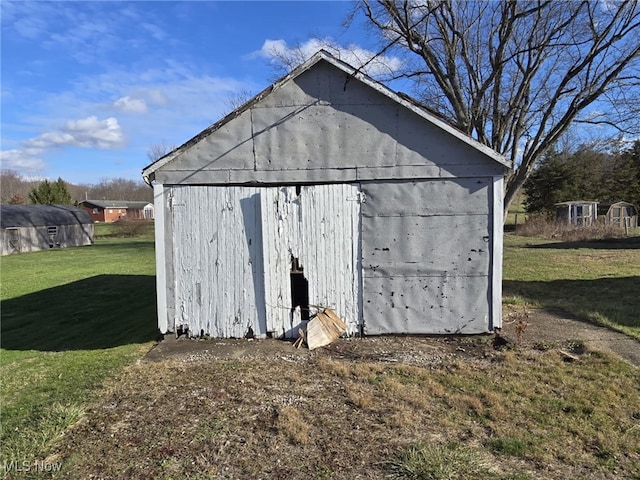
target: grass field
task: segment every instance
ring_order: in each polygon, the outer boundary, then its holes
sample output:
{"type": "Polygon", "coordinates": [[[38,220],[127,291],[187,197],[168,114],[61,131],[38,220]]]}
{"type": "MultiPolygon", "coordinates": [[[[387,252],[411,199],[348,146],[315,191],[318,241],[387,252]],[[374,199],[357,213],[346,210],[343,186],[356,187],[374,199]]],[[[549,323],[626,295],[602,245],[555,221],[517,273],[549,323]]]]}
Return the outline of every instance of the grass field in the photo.
{"type": "Polygon", "coordinates": [[[82,418],[85,404],[106,378],[141,356],[149,348],[156,337],[154,259],[153,235],[127,240],[115,237],[108,226],[97,225],[98,238],[94,246],[46,251],[3,257],[1,267],[1,297],[2,301],[0,365],[2,418],[0,440],[3,460],[40,459],[67,427],[82,418]]]}
{"type": "Polygon", "coordinates": [[[613,240],[608,242],[584,242],[566,243],[536,238],[505,235],[503,288],[504,302],[508,304],[526,304],[537,307],[561,309],[578,317],[608,326],[640,339],[639,293],[640,289],[640,237],[613,240]]]}
{"type": "MultiPolygon", "coordinates": [[[[640,372],[627,364],[602,352],[583,350],[578,361],[567,363],[556,347],[538,351],[514,350],[494,353],[484,337],[462,339],[454,350],[479,352],[471,362],[447,357],[427,366],[406,366],[344,356],[314,355],[299,363],[278,357],[268,361],[205,361],[191,363],[135,364],[153,344],[156,334],[153,237],[119,238],[101,224],[95,246],[2,257],[2,321],[0,358],[2,423],[0,462],[62,461],[63,474],[73,478],[221,478],[491,478],[502,479],[565,478],[640,478],[640,372]]],[[[505,303],[558,308],[639,336],[638,304],[640,251],[637,244],[564,244],[506,235],[504,281],[505,303]]],[[[35,471],[21,476],[37,478],[35,471]]]]}

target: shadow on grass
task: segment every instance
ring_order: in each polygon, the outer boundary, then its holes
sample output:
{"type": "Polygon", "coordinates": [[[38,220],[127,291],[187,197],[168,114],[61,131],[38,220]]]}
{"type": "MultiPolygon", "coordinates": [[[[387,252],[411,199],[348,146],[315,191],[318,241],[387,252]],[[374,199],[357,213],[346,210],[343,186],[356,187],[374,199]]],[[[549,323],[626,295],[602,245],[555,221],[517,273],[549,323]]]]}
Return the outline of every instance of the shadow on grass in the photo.
{"type": "Polygon", "coordinates": [[[587,312],[590,316],[601,315],[614,324],[624,327],[640,328],[640,316],[638,316],[638,292],[640,292],[640,276],[635,277],[605,278],[589,280],[518,281],[503,280],[503,292],[505,296],[518,296],[537,303],[544,307],[560,308],[579,316],[584,316],[587,312]]]}
{"type": "Polygon", "coordinates": [[[640,249],[640,237],[629,237],[625,238],[615,238],[603,240],[573,241],[559,242],[531,245],[527,246],[527,248],[553,249],[579,249],[583,248],[588,249],[640,249]]]}
{"type": "Polygon", "coordinates": [[[143,251],[145,250],[153,252],[154,245],[154,241],[145,241],[129,240],[119,237],[115,241],[111,240],[107,243],[97,243],[93,246],[91,248],[95,250],[101,250],[112,251],[121,253],[126,250],[133,251],[143,251]]]}
{"type": "Polygon", "coordinates": [[[157,338],[155,295],[155,277],[136,275],[101,275],[3,301],[1,316],[1,347],[10,350],[29,350],[52,351],[100,349],[135,343],[143,343],[157,338]]]}

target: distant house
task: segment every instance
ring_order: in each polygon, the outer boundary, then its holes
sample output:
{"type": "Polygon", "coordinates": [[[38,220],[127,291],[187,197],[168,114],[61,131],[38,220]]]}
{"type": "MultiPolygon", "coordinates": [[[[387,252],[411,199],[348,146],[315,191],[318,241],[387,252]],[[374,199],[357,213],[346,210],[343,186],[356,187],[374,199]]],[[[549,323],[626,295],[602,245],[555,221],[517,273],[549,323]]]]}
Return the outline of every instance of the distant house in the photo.
{"type": "Polygon", "coordinates": [[[568,201],[555,204],[556,210],[556,220],[563,223],[574,226],[585,226],[595,224],[597,220],[598,208],[598,203],[591,201],[568,201]]]}
{"type": "Polygon", "coordinates": [[[598,205],[598,217],[603,219],[605,224],[618,227],[625,227],[634,228],[638,227],[638,209],[634,204],[622,201],[611,203],[602,203],[598,205]]]}
{"type": "Polygon", "coordinates": [[[95,222],[104,222],[109,223],[117,221],[123,218],[134,219],[154,219],[154,204],[143,201],[125,201],[103,200],[84,200],[79,205],[87,211],[95,222]]]}
{"type": "Polygon", "coordinates": [[[80,208],[69,206],[31,205],[0,205],[0,254],[3,255],[64,247],[93,245],[94,229],[93,221],[85,211],[80,208]]]}

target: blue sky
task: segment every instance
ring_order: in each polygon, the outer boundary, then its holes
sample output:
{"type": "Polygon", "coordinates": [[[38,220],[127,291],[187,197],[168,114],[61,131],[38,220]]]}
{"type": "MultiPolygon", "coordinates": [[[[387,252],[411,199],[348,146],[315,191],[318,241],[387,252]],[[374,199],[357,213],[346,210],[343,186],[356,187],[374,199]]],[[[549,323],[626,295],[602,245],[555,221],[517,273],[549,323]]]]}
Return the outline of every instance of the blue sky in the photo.
{"type": "MultiPolygon", "coordinates": [[[[319,46],[312,38],[328,38],[365,58],[376,46],[375,40],[368,37],[358,22],[346,29],[342,24],[354,5],[348,2],[269,2],[139,1],[133,2],[1,1],[1,160],[3,169],[12,169],[27,178],[61,178],[72,183],[94,183],[107,178],[141,179],[140,170],[150,162],[146,154],[151,146],[163,144],[180,145],[230,111],[230,99],[243,92],[258,93],[280,75],[270,63],[270,54],[275,48],[284,51],[299,43],[309,55],[319,46]]],[[[391,66],[399,60],[386,59],[391,66]]]]}

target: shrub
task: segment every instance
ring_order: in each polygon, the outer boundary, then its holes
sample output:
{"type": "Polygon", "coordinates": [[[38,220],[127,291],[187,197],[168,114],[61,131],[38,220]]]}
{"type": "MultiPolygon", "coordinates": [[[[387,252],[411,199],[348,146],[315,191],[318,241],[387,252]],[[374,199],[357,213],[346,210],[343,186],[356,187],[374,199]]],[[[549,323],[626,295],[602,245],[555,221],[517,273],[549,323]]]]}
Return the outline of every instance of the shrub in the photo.
{"type": "Polygon", "coordinates": [[[124,218],[119,220],[113,224],[113,230],[115,235],[119,237],[135,237],[147,234],[151,229],[153,223],[147,220],[131,219],[124,218]]]}

